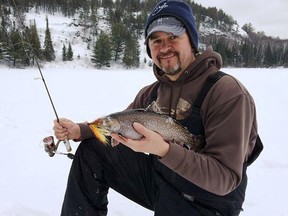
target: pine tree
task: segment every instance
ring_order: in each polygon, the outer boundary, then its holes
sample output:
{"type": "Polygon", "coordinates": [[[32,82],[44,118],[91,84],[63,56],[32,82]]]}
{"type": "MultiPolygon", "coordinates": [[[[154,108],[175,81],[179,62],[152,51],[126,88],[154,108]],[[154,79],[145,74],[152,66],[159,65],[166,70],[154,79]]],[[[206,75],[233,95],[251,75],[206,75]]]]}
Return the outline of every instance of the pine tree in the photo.
{"type": "Polygon", "coordinates": [[[42,58],[41,44],[40,41],[38,34],[35,20],[34,19],[34,23],[30,25],[30,29],[28,29],[28,33],[27,34],[29,37],[30,44],[32,49],[33,49],[32,54],[33,63],[34,65],[34,60],[35,56],[36,58],[41,60],[42,58]]]}
{"type": "Polygon", "coordinates": [[[254,44],[254,52],[253,50],[254,55],[253,60],[254,60],[254,64],[251,66],[254,67],[261,66],[262,62],[261,61],[261,55],[260,51],[259,46],[258,44],[254,44]]]}
{"type": "Polygon", "coordinates": [[[243,66],[246,67],[251,67],[253,65],[254,53],[253,45],[249,40],[245,40],[243,46],[242,44],[241,54],[243,59],[242,60],[243,66]]]}
{"type": "MultiPolygon", "coordinates": [[[[10,40],[9,42],[9,36],[7,31],[9,20],[6,15],[5,17],[3,12],[1,17],[0,32],[0,59],[8,60],[7,59],[9,55],[8,52],[9,46],[11,42],[10,40]]],[[[6,7],[3,7],[3,11],[5,8],[6,7]]]]}
{"type": "Polygon", "coordinates": [[[49,28],[48,17],[46,17],[46,29],[45,34],[44,47],[44,51],[43,53],[45,60],[51,62],[49,61],[54,61],[55,59],[55,53],[52,42],[50,30],[49,28]]]}
{"type": "Polygon", "coordinates": [[[10,34],[9,38],[11,39],[11,44],[8,49],[8,60],[12,61],[13,62],[13,66],[16,66],[16,63],[19,62],[22,64],[28,65],[29,63],[29,57],[27,54],[28,49],[27,46],[28,43],[24,41],[21,41],[24,39],[20,32],[17,30],[13,30],[10,34]]]}
{"type": "Polygon", "coordinates": [[[137,37],[130,35],[129,34],[126,38],[126,44],[124,53],[123,62],[126,66],[127,68],[134,67],[139,67],[139,61],[140,63],[139,57],[140,53],[139,49],[140,49],[139,43],[137,39],[137,37]]]}
{"type": "Polygon", "coordinates": [[[113,8],[114,3],[113,0],[105,0],[103,1],[102,2],[102,6],[104,9],[104,13],[106,14],[109,10],[109,9],[113,8]]]}
{"type": "Polygon", "coordinates": [[[254,32],[255,30],[255,29],[251,23],[247,23],[249,24],[244,24],[242,27],[243,30],[248,34],[250,34],[254,32]]]}
{"type": "Polygon", "coordinates": [[[116,24],[112,25],[111,34],[111,40],[113,56],[114,61],[116,61],[120,59],[120,55],[123,54],[124,50],[123,49],[125,41],[125,40],[127,33],[126,29],[124,25],[120,23],[114,23],[116,24]]]}
{"type": "Polygon", "coordinates": [[[68,48],[67,55],[67,59],[68,61],[72,61],[73,59],[73,53],[71,45],[71,43],[69,43],[68,48]]]}
{"type": "Polygon", "coordinates": [[[108,35],[102,32],[101,33],[97,41],[96,42],[95,46],[91,60],[95,64],[97,68],[102,68],[100,67],[105,66],[110,67],[111,53],[111,44],[110,39],[108,35]]]}
{"type": "Polygon", "coordinates": [[[63,61],[67,61],[67,57],[66,48],[65,44],[63,44],[62,53],[62,59],[63,61]]]}
{"type": "Polygon", "coordinates": [[[226,63],[227,61],[228,56],[226,55],[228,54],[227,49],[228,51],[227,47],[227,43],[226,45],[227,41],[226,42],[224,38],[216,38],[216,43],[214,45],[216,53],[217,52],[221,54],[223,61],[223,63],[226,63]]]}
{"type": "Polygon", "coordinates": [[[4,35],[4,29],[3,31],[0,25],[0,60],[3,59],[4,59],[4,55],[6,48],[5,50],[4,35]]]}
{"type": "Polygon", "coordinates": [[[275,64],[274,57],[270,43],[269,43],[265,51],[264,56],[264,65],[267,67],[275,66],[273,65],[275,64]]]}
{"type": "Polygon", "coordinates": [[[283,55],[283,65],[286,67],[288,67],[288,49],[287,47],[283,55]]]}

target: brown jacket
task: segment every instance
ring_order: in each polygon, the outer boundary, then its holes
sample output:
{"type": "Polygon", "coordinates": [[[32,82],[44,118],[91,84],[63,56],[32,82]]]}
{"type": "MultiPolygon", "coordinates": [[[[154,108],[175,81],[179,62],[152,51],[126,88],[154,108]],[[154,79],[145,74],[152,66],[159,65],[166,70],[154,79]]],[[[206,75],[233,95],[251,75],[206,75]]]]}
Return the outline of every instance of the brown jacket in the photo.
{"type": "MultiPolygon", "coordinates": [[[[200,110],[205,132],[206,147],[198,153],[186,149],[175,144],[171,144],[167,155],[159,159],[162,163],[196,185],[210,192],[220,195],[224,195],[235,189],[239,184],[242,178],[243,163],[251,153],[256,141],[257,133],[257,127],[255,105],[252,97],[243,85],[236,79],[231,76],[224,76],[214,85],[208,93],[200,110]]],[[[208,76],[220,69],[222,62],[221,56],[209,47],[205,52],[198,57],[176,81],[170,81],[154,64],[154,73],[156,77],[160,82],[156,101],[162,112],[169,114],[178,120],[184,119],[191,113],[192,105],[208,76]]],[[[129,105],[128,109],[143,108],[148,106],[145,102],[152,89],[152,84],[141,89],[133,102],[129,105]]]]}

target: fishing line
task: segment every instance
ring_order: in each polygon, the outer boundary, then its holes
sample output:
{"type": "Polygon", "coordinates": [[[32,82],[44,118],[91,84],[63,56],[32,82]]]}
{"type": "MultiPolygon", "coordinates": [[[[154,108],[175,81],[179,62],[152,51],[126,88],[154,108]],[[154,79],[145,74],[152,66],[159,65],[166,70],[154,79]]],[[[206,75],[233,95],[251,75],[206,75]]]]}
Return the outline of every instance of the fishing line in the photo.
{"type": "MultiPolygon", "coordinates": [[[[25,30],[25,26],[24,22],[21,18],[20,16],[20,12],[17,10],[17,6],[16,5],[15,0],[12,0],[13,4],[14,4],[15,16],[17,19],[17,16],[20,23],[20,29],[23,29],[23,35],[24,33],[27,39],[27,42],[24,41],[23,36],[19,33],[21,32],[18,33],[25,53],[29,60],[30,60],[30,56],[26,49],[24,44],[27,44],[31,50],[39,72],[45,88],[47,94],[51,105],[55,115],[58,123],[60,122],[59,117],[57,112],[53,101],[49,90],[43,74],[38,60],[30,41],[29,36],[25,30]]],[[[73,151],[72,150],[72,149],[68,139],[66,139],[62,141],[66,147],[67,152],[73,151]]],[[[9,43],[14,46],[7,30],[4,29],[4,27],[2,27],[6,33],[9,39],[9,43]]],[[[67,154],[66,155],[70,158],[72,158],[71,153],[67,154]]],[[[57,149],[52,150],[55,152],[53,155],[57,152],[58,144],[56,148],[57,149]]],[[[7,4],[12,8],[13,8],[10,4],[8,0],[7,0],[7,4]]],[[[45,150],[47,153],[46,149],[45,150]]],[[[50,156],[49,152],[48,153],[50,156]]]]}

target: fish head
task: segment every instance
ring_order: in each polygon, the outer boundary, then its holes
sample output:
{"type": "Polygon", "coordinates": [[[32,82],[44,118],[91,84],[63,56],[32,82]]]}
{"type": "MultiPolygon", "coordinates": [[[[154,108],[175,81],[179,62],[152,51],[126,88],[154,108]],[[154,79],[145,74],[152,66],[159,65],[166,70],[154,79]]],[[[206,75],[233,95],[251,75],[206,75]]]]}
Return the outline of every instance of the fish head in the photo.
{"type": "Polygon", "coordinates": [[[105,129],[110,131],[111,132],[117,133],[119,132],[121,127],[120,122],[117,120],[118,119],[112,116],[108,116],[103,118],[102,119],[102,124],[105,129]]]}
{"type": "Polygon", "coordinates": [[[111,132],[118,133],[120,129],[120,123],[115,117],[111,116],[107,116],[105,117],[99,118],[92,122],[88,124],[90,128],[94,134],[97,139],[103,143],[106,144],[108,143],[108,139],[107,136],[110,136],[111,132]]]}

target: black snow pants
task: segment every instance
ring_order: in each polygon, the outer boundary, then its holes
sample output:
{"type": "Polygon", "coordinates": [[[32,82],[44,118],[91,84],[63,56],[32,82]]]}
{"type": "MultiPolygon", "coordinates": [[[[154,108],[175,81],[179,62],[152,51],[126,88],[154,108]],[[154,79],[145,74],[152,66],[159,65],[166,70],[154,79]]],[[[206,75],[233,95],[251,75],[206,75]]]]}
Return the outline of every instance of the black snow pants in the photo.
{"type": "Polygon", "coordinates": [[[167,174],[163,179],[162,170],[166,168],[158,161],[157,157],[140,153],[135,153],[132,150],[121,144],[116,147],[105,146],[93,138],[82,142],[78,148],[70,170],[66,192],[62,208],[61,216],[103,216],[107,215],[107,206],[108,202],[107,197],[109,187],[142,206],[155,212],[155,216],[209,216],[222,215],[215,211],[210,209],[188,199],[168,182],[174,179],[167,179],[167,174]]]}

